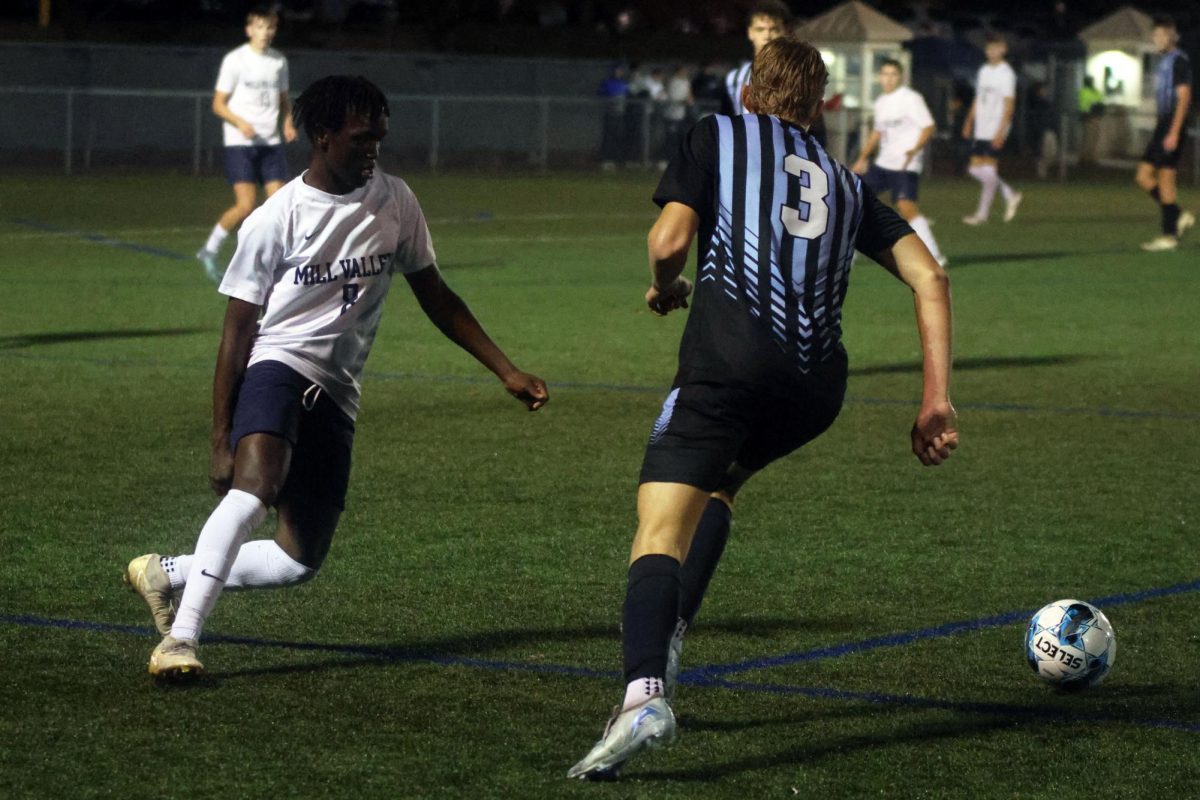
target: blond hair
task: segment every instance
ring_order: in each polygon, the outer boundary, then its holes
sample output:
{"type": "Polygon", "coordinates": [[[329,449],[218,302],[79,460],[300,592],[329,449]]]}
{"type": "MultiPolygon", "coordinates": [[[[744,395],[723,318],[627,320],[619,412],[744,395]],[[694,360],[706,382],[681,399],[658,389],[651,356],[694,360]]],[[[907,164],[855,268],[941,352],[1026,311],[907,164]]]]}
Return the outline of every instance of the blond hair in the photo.
{"type": "Polygon", "coordinates": [[[759,113],[773,115],[794,123],[808,125],[814,120],[824,95],[829,73],[819,51],[808,43],[791,36],[784,36],[771,41],[762,48],[753,61],[746,97],[746,105],[759,113]]]}

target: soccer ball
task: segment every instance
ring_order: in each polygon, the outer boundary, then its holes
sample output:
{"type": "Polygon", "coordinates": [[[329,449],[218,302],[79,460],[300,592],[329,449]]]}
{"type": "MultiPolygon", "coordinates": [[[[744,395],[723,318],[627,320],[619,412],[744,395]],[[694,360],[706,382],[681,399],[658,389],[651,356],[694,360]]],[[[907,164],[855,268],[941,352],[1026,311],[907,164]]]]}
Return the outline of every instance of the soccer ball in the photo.
{"type": "Polygon", "coordinates": [[[1026,654],[1029,665],[1044,680],[1063,688],[1081,689],[1098,684],[1103,680],[1114,663],[1116,650],[1115,636],[1111,623],[1098,608],[1086,602],[1073,599],[1065,599],[1048,604],[1034,614],[1030,622],[1026,637],[1026,654]]]}

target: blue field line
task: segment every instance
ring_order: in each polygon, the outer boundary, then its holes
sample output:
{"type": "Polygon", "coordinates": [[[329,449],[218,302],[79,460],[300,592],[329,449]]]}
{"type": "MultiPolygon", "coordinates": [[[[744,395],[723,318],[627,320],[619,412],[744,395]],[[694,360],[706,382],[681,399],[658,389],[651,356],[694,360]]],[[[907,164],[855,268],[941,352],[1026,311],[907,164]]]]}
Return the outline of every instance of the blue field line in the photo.
{"type": "Polygon", "coordinates": [[[1122,724],[1200,733],[1200,723],[1166,719],[1126,718],[1103,713],[1076,709],[1067,710],[1044,707],[980,702],[956,701],[886,693],[841,690],[821,687],[804,687],[785,684],[763,684],[714,679],[692,682],[697,686],[745,692],[764,693],[778,695],[798,695],[814,699],[850,701],[928,709],[937,709],[963,713],[1000,716],[1057,722],[1091,722],[1111,724],[1122,724]]]}
{"type": "MultiPolygon", "coordinates": [[[[948,637],[962,633],[1028,621],[1036,609],[1028,609],[1003,613],[974,620],[960,621],[914,631],[897,633],[858,641],[770,657],[750,659],[726,664],[702,666],[680,672],[680,680],[700,683],[728,675],[850,655],[883,648],[905,645],[924,640],[948,637]]],[[[1112,595],[1087,601],[1103,609],[1169,596],[1200,591],[1200,580],[1168,586],[1112,595]]]]}
{"type": "Polygon", "coordinates": [[[32,219],[20,217],[7,219],[12,224],[44,231],[66,234],[90,242],[178,261],[191,261],[191,257],[161,248],[113,238],[103,234],[71,229],[32,219]]]}
{"type": "MultiPolygon", "coordinates": [[[[961,713],[1058,722],[1087,722],[1131,725],[1200,733],[1200,724],[1178,720],[1125,718],[1082,710],[1063,710],[1034,706],[949,700],[888,693],[843,690],[826,687],[809,687],[786,684],[733,681],[707,675],[696,675],[694,670],[680,676],[680,682],[694,687],[786,696],[800,696],[818,700],[831,700],[949,711],[961,713]]],[[[225,644],[286,649],[360,657],[365,660],[457,666],[498,671],[511,671],[619,681],[621,673],[557,664],[541,664],[438,654],[378,646],[273,640],[239,636],[216,635],[206,639],[206,644],[225,644]]],[[[33,615],[0,615],[0,624],[124,634],[150,638],[157,635],[152,629],[141,626],[50,618],[33,615]]],[[[1134,593],[1113,597],[1134,599],[1148,593],[1134,593]]]]}

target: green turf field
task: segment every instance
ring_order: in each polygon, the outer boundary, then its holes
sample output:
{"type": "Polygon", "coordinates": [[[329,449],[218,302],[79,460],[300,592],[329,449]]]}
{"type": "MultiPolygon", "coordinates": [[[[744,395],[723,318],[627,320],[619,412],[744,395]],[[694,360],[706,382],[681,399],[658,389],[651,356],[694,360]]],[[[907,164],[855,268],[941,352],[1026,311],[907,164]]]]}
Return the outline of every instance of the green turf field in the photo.
{"type": "Polygon", "coordinates": [[[947,180],[923,187],[922,204],[952,264],[957,360],[951,393],[959,409],[963,445],[946,467],[923,469],[909,452],[908,432],[920,393],[919,352],[908,290],[867,260],[855,265],[844,318],[852,372],[847,406],[829,434],[754,480],[742,494],[730,546],[686,651],[678,744],[633,763],[618,786],[569,784],[564,771],[590,747],[620,692],[617,626],[642,446],[671,379],[683,314],[659,320],[642,307],[651,175],[540,177],[413,176],[448,280],[519,364],[548,380],[553,402],[532,416],[429,324],[398,280],[368,366],[348,508],[321,577],[293,590],[224,596],[205,631],[208,678],[192,688],[157,688],[144,671],[153,638],[143,604],[119,582],[125,562],[143,552],[188,553],[214,501],[206,487],[210,381],[224,303],[190,258],[229,196],[221,180],[170,176],[1,178],[0,413],[0,797],[455,797],[1188,797],[1200,786],[1200,581],[1197,454],[1200,450],[1200,250],[1189,240],[1178,253],[1142,254],[1136,245],[1156,233],[1156,211],[1127,181],[1074,186],[1029,183],[1019,219],[971,230],[957,221],[974,207],[975,183],[947,180]],[[1105,599],[1120,645],[1110,680],[1083,695],[1061,695],[1038,682],[1023,660],[1024,615],[1046,602],[1068,596],[1105,599]]]}

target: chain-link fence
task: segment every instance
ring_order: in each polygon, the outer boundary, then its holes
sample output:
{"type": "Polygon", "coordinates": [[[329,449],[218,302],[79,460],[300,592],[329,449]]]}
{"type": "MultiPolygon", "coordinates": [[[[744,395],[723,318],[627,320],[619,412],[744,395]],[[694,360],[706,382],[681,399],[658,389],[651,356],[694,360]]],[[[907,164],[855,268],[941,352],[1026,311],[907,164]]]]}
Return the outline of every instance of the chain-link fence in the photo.
{"type": "MultiPolygon", "coordinates": [[[[667,160],[677,138],[697,115],[714,109],[697,106],[681,119],[671,119],[665,104],[627,98],[502,95],[389,95],[391,131],[385,149],[385,161],[395,169],[484,167],[544,170],[626,165],[648,167],[667,160]]],[[[222,124],[210,111],[211,92],[101,88],[59,88],[0,86],[0,167],[53,167],[70,174],[98,167],[158,167],[200,174],[218,174],[221,166],[222,124]]],[[[1020,166],[1030,165],[1043,177],[1065,179],[1078,170],[1094,167],[1131,167],[1141,158],[1154,127],[1155,118],[1114,107],[1096,115],[1060,114],[1043,117],[1038,130],[1026,123],[1008,147],[1020,166]]],[[[823,122],[828,152],[845,161],[855,156],[870,128],[869,114],[845,107],[828,113],[823,122]]],[[[950,172],[949,163],[965,161],[966,144],[952,130],[943,130],[927,155],[927,172],[950,172]]],[[[1180,174],[1200,184],[1200,137],[1193,128],[1181,154],[1180,174]]],[[[297,144],[288,149],[295,171],[304,166],[306,147],[297,144]]]]}

